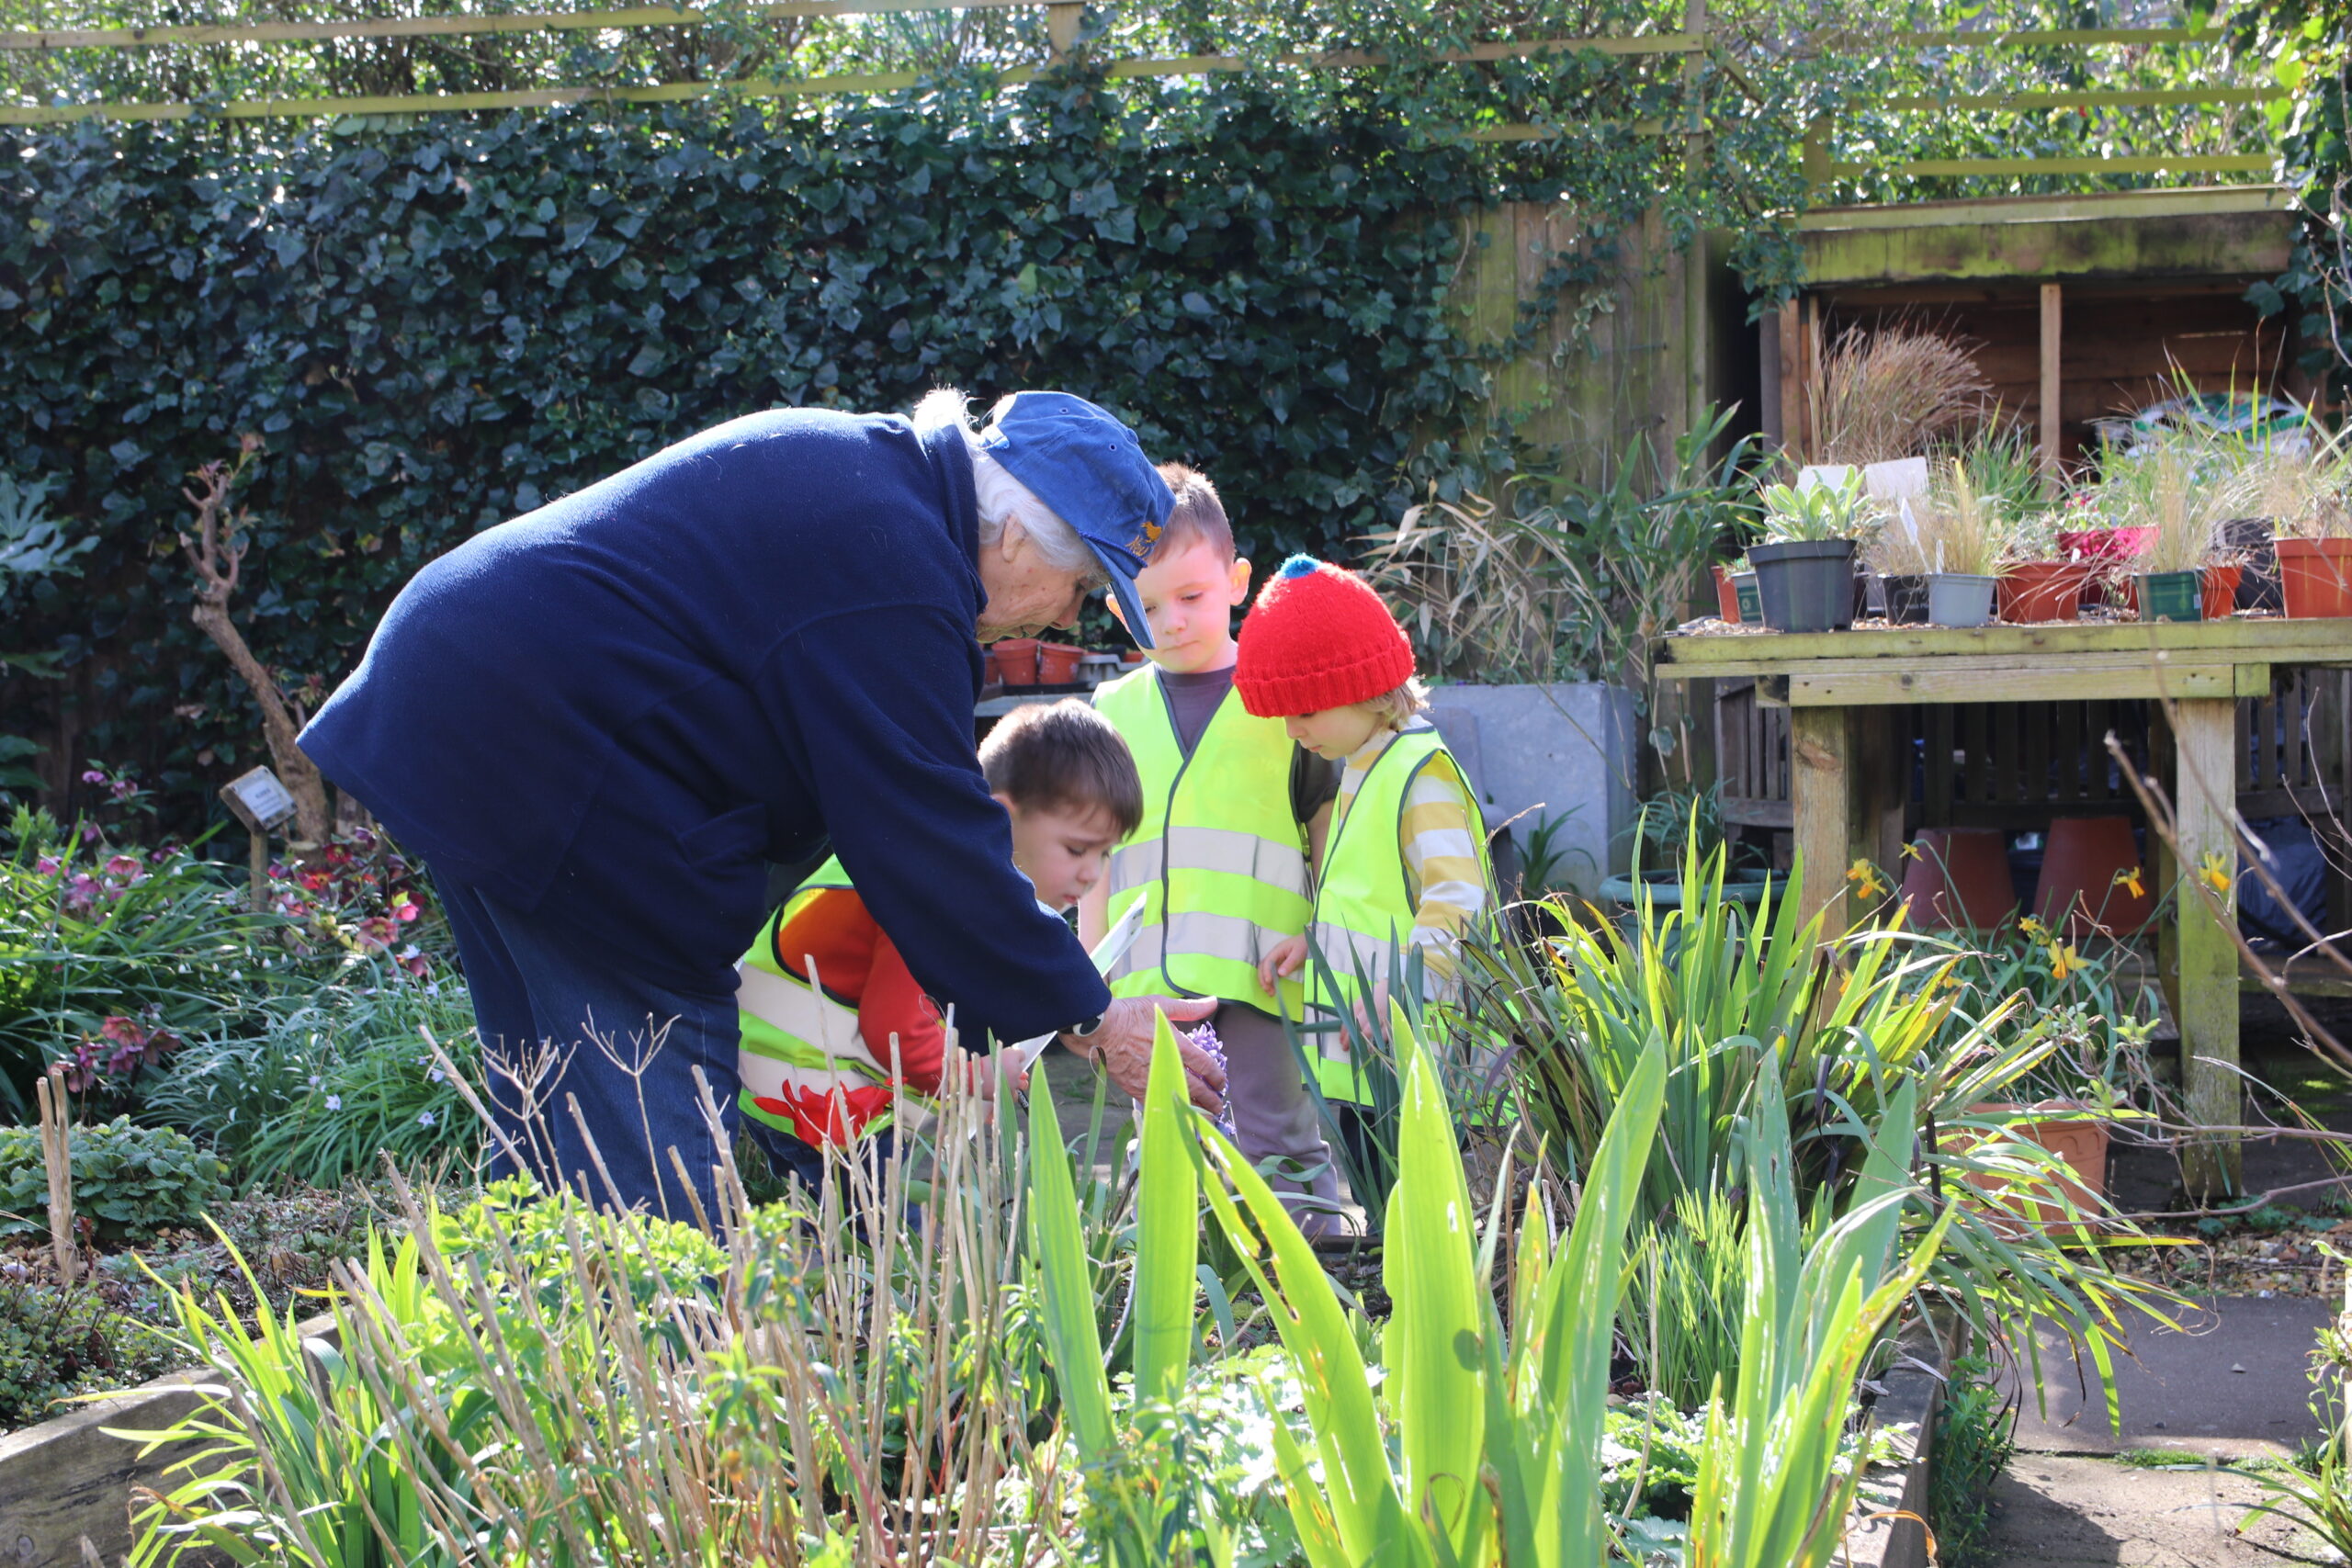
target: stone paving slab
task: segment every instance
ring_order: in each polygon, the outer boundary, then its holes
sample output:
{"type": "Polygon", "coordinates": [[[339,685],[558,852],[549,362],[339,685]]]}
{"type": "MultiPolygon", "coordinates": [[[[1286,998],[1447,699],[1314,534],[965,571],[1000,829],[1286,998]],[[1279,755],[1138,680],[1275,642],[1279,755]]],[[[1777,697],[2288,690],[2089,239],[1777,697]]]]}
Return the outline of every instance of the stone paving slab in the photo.
{"type": "Polygon", "coordinates": [[[2261,1568],[2336,1561],[2286,1521],[2267,1515],[2239,1529],[2262,1492],[2253,1480],[2216,1469],[2142,1469],[2086,1454],[2019,1454],[1994,1484],[1991,1559],[1995,1568],[2058,1568],[2095,1564],[2131,1568],[2261,1568]]]}
{"type": "MultiPolygon", "coordinates": [[[[2037,1414],[2030,1391],[2020,1400],[2019,1450],[2107,1455],[2132,1449],[2170,1448],[2226,1455],[2285,1454],[2318,1434],[2309,1406],[2308,1356],[2318,1330],[2332,1316],[2333,1303],[2317,1298],[2224,1298],[2199,1301],[2191,1312],[2177,1314],[2182,1332],[2143,1325],[2132,1337],[2134,1359],[2116,1361],[2122,1430],[2110,1431],[2095,1380],[2086,1397],[2063,1337],[2051,1332],[2042,1335],[2047,1414],[2037,1414]]],[[[2086,1363],[2084,1379],[2096,1380],[2086,1363]]]]}

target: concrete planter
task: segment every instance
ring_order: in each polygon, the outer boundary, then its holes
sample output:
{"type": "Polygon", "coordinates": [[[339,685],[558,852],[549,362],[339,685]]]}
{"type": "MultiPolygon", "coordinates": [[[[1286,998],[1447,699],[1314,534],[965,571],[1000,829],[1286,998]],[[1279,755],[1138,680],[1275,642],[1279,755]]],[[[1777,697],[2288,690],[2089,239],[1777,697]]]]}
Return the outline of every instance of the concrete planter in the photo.
{"type": "Polygon", "coordinates": [[[1592,897],[1607,876],[1627,869],[1635,811],[1638,739],[1632,695],[1620,687],[1599,683],[1448,685],[1432,689],[1433,719],[1471,780],[1490,831],[1509,821],[1511,842],[1523,850],[1534,830],[1549,820],[1562,823],[1550,840],[1559,857],[1555,880],[1592,897]]]}

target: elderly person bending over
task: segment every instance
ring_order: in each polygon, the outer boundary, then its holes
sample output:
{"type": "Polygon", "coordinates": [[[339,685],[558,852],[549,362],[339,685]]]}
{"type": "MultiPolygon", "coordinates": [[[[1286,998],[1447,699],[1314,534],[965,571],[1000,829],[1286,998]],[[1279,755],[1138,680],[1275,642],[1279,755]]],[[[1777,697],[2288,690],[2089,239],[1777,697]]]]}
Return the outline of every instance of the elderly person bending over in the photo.
{"type": "MultiPolygon", "coordinates": [[[[303,733],[304,750],[427,862],[458,942],[493,1080],[504,1172],[521,1164],[592,1194],[690,1217],[669,1150],[709,1213],[717,1155],[695,1089],[699,1067],[731,1136],[736,1119],[736,963],[763,921],[766,862],[805,862],[830,844],[915,976],[966,1031],[1014,1040],[1057,1031],[1133,1094],[1143,1090],[1154,1003],[1190,1021],[1214,1004],[1111,997],[1072,933],[1039,907],[1012,863],[1008,821],[977,767],[973,719],[984,641],[1067,626],[1106,578],[1144,629],[1131,583],[1172,500],[1130,431],[1100,407],[1064,393],[1023,392],[999,404],[985,434],[968,428],[960,394],[933,393],[913,419],[799,409],[756,414],[707,431],[534,513],[487,530],[424,567],[392,604],[360,663],[303,733]]],[[[1224,1078],[1207,1057],[1187,1051],[1196,1100],[1216,1108],[1224,1078]]]]}

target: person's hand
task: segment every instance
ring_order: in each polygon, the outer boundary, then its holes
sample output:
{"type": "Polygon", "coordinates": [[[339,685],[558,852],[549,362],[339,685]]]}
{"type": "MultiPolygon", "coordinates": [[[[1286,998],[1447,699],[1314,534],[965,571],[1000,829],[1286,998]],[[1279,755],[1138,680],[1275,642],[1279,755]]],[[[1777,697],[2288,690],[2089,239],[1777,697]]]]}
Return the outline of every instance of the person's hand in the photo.
{"type": "Polygon", "coordinates": [[[989,1056],[973,1059],[971,1065],[973,1091],[982,1100],[995,1100],[1005,1088],[1019,1093],[1029,1088],[1030,1070],[1017,1051],[1008,1047],[1000,1049],[989,1056]]]}
{"type": "Polygon", "coordinates": [[[1277,977],[1289,978],[1295,975],[1305,961],[1307,952],[1307,940],[1304,933],[1284,939],[1262,958],[1258,966],[1258,978],[1262,991],[1271,996],[1275,992],[1277,977]]]}
{"type": "MultiPolygon", "coordinates": [[[[1193,1024],[1211,1017],[1219,1004],[1215,998],[1182,998],[1162,996],[1113,998],[1099,1030],[1083,1040],[1062,1037],[1078,1053],[1101,1061],[1116,1087],[1134,1100],[1141,1100],[1147,1091],[1154,1032],[1154,1010],[1165,1011],[1172,1024],[1193,1024]]],[[[1191,1102],[1215,1116],[1224,1111],[1225,1072],[1204,1053],[1180,1035],[1177,1043],[1187,1076],[1191,1102]]]]}
{"type": "Polygon", "coordinates": [[[1366,1037],[1376,1037],[1375,1020],[1385,1021],[1388,1015],[1388,987],[1385,980],[1375,982],[1371,994],[1369,1010],[1363,998],[1359,997],[1354,1005],[1354,1016],[1359,1028],[1366,1037]]]}

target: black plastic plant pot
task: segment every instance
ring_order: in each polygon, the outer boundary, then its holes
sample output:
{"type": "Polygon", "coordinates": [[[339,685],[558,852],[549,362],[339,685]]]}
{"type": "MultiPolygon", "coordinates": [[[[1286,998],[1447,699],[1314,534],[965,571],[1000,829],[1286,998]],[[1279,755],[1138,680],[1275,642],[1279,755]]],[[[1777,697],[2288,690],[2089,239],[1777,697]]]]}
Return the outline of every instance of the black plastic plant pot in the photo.
{"type": "Polygon", "coordinates": [[[1749,548],[1749,562],[1756,571],[1764,623],[1771,630],[1802,633],[1847,629],[1853,623],[1855,541],[1841,539],[1756,545],[1749,548]]]}
{"type": "Polygon", "coordinates": [[[1883,580],[1886,597],[1887,617],[1890,623],[1903,625],[1928,625],[1929,581],[1926,574],[1888,574],[1883,580]]]}

